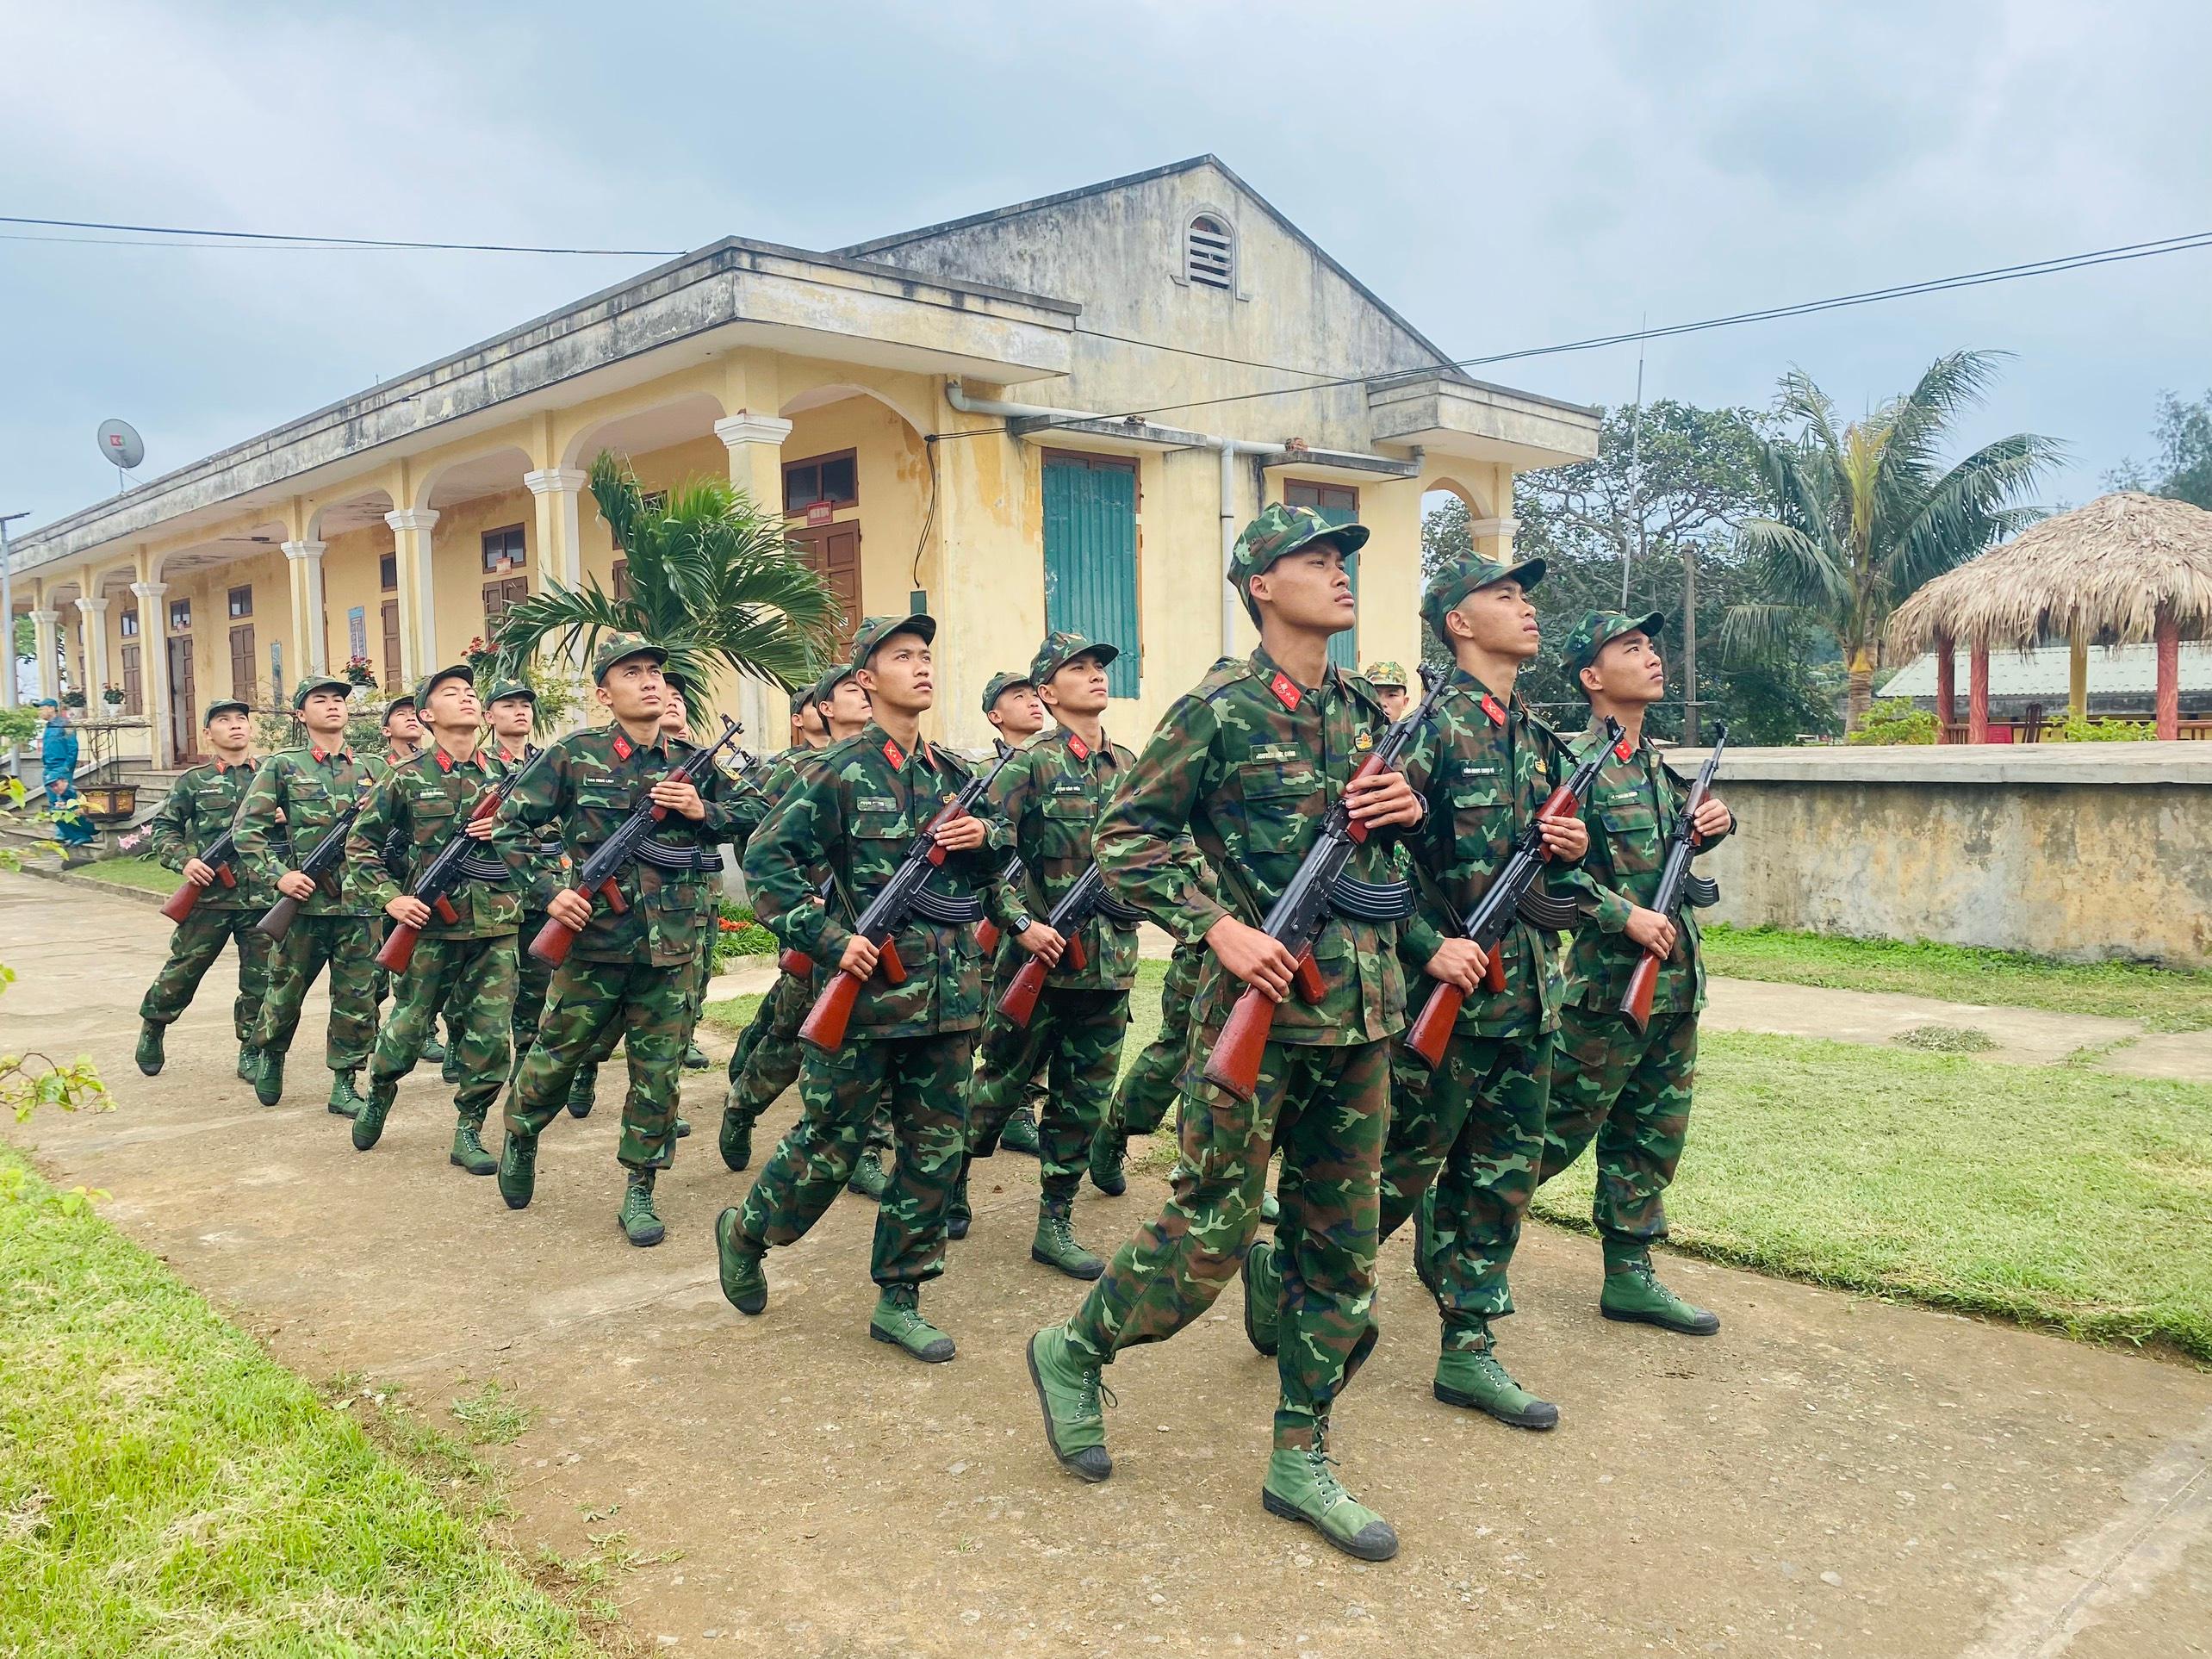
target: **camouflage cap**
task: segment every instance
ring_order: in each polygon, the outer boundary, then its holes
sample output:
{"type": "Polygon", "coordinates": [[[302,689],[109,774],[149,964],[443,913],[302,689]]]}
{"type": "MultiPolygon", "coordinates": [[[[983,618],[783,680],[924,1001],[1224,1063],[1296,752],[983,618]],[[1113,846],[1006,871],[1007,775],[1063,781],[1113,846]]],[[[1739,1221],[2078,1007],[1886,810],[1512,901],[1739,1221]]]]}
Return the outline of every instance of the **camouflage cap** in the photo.
{"type": "Polygon", "coordinates": [[[1395,662],[1382,660],[1370,664],[1365,670],[1364,677],[1375,687],[1406,689],[1412,684],[1402,667],[1395,662]]]}
{"type": "Polygon", "coordinates": [[[792,718],[798,718],[817,700],[816,685],[811,683],[791,691],[789,700],[789,709],[792,718]]]}
{"type": "Polygon", "coordinates": [[[1028,677],[1029,683],[1041,687],[1072,659],[1086,654],[1095,655],[1103,665],[1112,662],[1120,654],[1120,647],[1109,643],[1094,642],[1072,631],[1057,631],[1048,633],[1031,662],[1028,677]]]}
{"type": "Polygon", "coordinates": [[[417,699],[413,692],[403,692],[389,699],[384,705],[382,718],[388,722],[393,713],[403,708],[413,711],[418,710],[417,699]]]}
{"type": "Polygon", "coordinates": [[[981,711],[987,716],[992,712],[1000,697],[1009,690],[1022,687],[1029,687],[1034,690],[1034,682],[1029,674],[1022,671],[1006,670],[993,674],[986,682],[981,699],[981,711]]]}
{"type": "Polygon", "coordinates": [[[214,718],[226,712],[235,711],[250,714],[252,710],[247,703],[234,697],[215,698],[207,705],[203,718],[203,727],[212,724],[214,718]]]}
{"type": "Polygon", "coordinates": [[[484,700],[485,706],[506,699],[519,698],[534,705],[537,699],[536,691],[525,682],[517,679],[494,681],[484,700]]]}
{"type": "Polygon", "coordinates": [[[317,691],[335,690],[342,696],[350,696],[354,689],[353,684],[346,680],[326,674],[311,674],[302,677],[296,685],[291,701],[295,711],[302,710],[308,698],[317,691]]]}
{"type": "Polygon", "coordinates": [[[849,662],[833,665],[815,682],[809,693],[812,701],[819,704],[829,703],[841,683],[854,677],[857,671],[856,666],[849,662]]]}
{"type": "Polygon", "coordinates": [[[923,613],[865,618],[855,636],[850,663],[854,668],[865,668],[872,655],[885,641],[901,632],[914,632],[926,643],[933,640],[938,625],[934,618],[923,613]]]}
{"type": "Polygon", "coordinates": [[[446,680],[457,678],[467,680],[474,687],[473,670],[465,663],[457,663],[434,670],[419,680],[412,698],[405,700],[410,701],[419,710],[426,705],[429,698],[437,686],[446,680]]]}
{"type": "Polygon", "coordinates": [[[1257,620],[1257,611],[1247,592],[1249,581],[1282,558],[1317,540],[1333,538],[1347,556],[1358,550],[1369,539],[1370,531],[1358,524],[1331,525],[1316,508],[1295,506],[1277,503],[1270,506],[1256,519],[1246,525],[1233,547],[1227,581],[1244,599],[1246,610],[1257,620]]]}
{"type": "Polygon", "coordinates": [[[1640,631],[1655,640],[1665,622],[1664,614],[1656,612],[1639,617],[1612,610],[1591,610],[1581,614],[1567,634],[1561,652],[1561,663],[1570,678],[1578,680],[1580,670],[1593,664],[1600,650],[1609,643],[1631,632],[1640,631]]]}
{"type": "Polygon", "coordinates": [[[1443,618],[1469,594],[1507,579],[1517,581],[1525,592],[1541,582],[1546,569],[1540,557],[1508,564],[1475,556],[1453,562],[1432,579],[1423,591],[1420,611],[1424,622],[1440,640],[1446,638],[1443,618]]]}
{"type": "Polygon", "coordinates": [[[664,648],[651,643],[636,633],[615,632],[603,635],[593,651],[590,667],[594,684],[603,684],[606,673],[618,662],[637,656],[650,656],[656,663],[666,662],[668,654],[664,648]]]}

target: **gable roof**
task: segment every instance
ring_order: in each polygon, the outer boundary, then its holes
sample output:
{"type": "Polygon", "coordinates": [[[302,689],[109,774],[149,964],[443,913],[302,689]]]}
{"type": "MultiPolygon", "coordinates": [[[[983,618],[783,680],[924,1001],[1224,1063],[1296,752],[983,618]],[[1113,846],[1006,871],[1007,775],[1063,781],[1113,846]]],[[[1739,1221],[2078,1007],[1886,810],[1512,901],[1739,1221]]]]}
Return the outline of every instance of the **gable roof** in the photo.
{"type": "Polygon", "coordinates": [[[889,250],[937,239],[966,229],[1050,209],[1070,202],[1115,192],[1163,178],[1210,168],[1264,213],[1284,233],[1305,248],[1435,360],[1434,369],[1453,381],[1472,383],[1448,355],[1289,218],[1214,154],[1204,153],[1185,159],[1091,184],[833,250],[837,256],[866,260],[889,250]]]}

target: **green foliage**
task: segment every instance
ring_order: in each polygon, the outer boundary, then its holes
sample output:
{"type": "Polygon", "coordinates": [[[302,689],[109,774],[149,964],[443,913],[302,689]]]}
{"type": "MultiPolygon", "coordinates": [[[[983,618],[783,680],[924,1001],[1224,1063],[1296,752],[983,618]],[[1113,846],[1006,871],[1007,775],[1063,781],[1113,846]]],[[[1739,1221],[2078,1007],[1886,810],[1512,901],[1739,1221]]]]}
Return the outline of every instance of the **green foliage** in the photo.
{"type": "Polygon", "coordinates": [[[751,909],[725,898],[718,903],[718,926],[712,944],[712,971],[719,972],[729,962],[742,957],[774,954],[780,948],[774,935],[756,921],[751,909]]]}
{"type": "Polygon", "coordinates": [[[182,878],[152,858],[140,855],[102,860],[84,866],[72,873],[80,878],[168,896],[175,892],[182,878]]]}
{"type": "Polygon", "coordinates": [[[473,1445],[512,1444],[526,1431],[531,1420],[531,1411],[495,1382],[488,1382],[473,1395],[454,1400],[450,1408],[454,1416],[468,1432],[469,1443],[473,1445]]]}
{"type": "Polygon", "coordinates": [[[671,488],[663,501],[651,505],[628,466],[604,450],[593,463],[589,488],[627,564],[628,594],[618,600],[588,577],[580,590],[555,583],[508,609],[494,639],[503,674],[517,674],[527,661],[550,650],[564,656],[586,658],[603,633],[639,634],[668,651],[665,671],[680,690],[693,723],[703,727],[708,719],[707,688],[717,670],[767,680],[786,690],[812,680],[832,648],[840,618],[833,593],[787,537],[781,515],[723,480],[700,480],[671,488]]]}
{"type": "Polygon", "coordinates": [[[2155,723],[2115,720],[2094,720],[2069,713],[2063,721],[2045,725],[2040,735],[2040,742],[2101,743],[2156,741],[2157,732],[2155,723]]]}
{"type": "Polygon", "coordinates": [[[1917,709],[1909,699],[1886,699],[1869,705],[1857,730],[1850,733],[1847,740],[1849,744],[1877,746],[1905,745],[1934,745],[1937,740],[1937,722],[1933,713],[1917,709]]]}
{"type": "Polygon", "coordinates": [[[2194,402],[2184,402],[2171,391],[2160,394],[2153,432],[2159,459],[2150,469],[2131,460],[2124,461],[2105,481],[2111,488],[2144,491],[2212,510],[2212,390],[2194,402]]]}
{"type": "Polygon", "coordinates": [[[0,746],[28,744],[34,737],[40,722],[38,710],[19,705],[12,708],[0,708],[0,746]]]}
{"type": "Polygon", "coordinates": [[[589,682],[550,659],[534,656],[520,662],[516,675],[500,672],[499,654],[479,637],[471,637],[464,655],[481,698],[488,699],[494,685],[502,680],[518,678],[533,692],[533,733],[539,736],[568,730],[573,712],[584,705],[589,682]]]}

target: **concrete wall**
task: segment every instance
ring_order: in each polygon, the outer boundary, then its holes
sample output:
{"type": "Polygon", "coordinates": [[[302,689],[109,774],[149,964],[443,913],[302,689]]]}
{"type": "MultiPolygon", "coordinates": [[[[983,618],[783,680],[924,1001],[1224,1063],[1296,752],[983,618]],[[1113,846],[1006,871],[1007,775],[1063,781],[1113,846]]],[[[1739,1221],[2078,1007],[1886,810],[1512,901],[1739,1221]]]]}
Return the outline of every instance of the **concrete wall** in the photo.
{"type": "MultiPolygon", "coordinates": [[[[1714,916],[1736,923],[2007,948],[2076,960],[2144,959],[2177,966],[2212,967],[2212,744],[2178,743],[1974,748],[1731,750],[1715,789],[1737,813],[1740,832],[1698,863],[1723,889],[1714,916]]],[[[1702,756],[1686,749],[1670,759],[1687,775],[1702,756]]]]}

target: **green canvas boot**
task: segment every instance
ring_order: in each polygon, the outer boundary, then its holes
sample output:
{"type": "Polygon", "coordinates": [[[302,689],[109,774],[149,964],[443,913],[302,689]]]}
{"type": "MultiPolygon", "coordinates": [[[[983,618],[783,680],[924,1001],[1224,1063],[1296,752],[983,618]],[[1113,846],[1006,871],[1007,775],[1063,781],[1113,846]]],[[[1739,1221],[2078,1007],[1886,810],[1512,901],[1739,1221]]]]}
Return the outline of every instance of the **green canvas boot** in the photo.
{"type": "Polygon", "coordinates": [[[1281,1278],[1271,1241],[1255,1240],[1246,1254],[1240,1271],[1244,1291],[1244,1320],[1246,1334],[1252,1346],[1263,1356],[1273,1357],[1277,1353],[1281,1292],[1281,1278]]]}
{"type": "Polygon", "coordinates": [[[1026,1102],[1010,1115],[1001,1134],[999,1144],[1003,1149],[1033,1157],[1040,1155],[1039,1133],[1033,1107],[1026,1102]]]}
{"type": "Polygon", "coordinates": [[[1434,1396],[1444,1403],[1480,1410],[1511,1426],[1539,1431],[1554,1429],[1560,1419],[1557,1407],[1520,1388],[1495,1358],[1494,1349],[1488,1344],[1477,1350],[1447,1349],[1440,1355],[1433,1383],[1434,1396]]]}
{"type": "Polygon", "coordinates": [[[719,1135],[719,1151],[727,1168],[733,1172],[741,1172],[750,1165],[753,1123],[725,1108],[719,1135]]]}
{"type": "Polygon", "coordinates": [[[260,1053],[254,1084],[256,1097],[264,1106],[275,1107],[283,1097],[286,1053],[280,1049],[266,1049],[260,1053]]]}
{"type": "Polygon", "coordinates": [[[688,1044],[681,1063],[682,1069],[689,1071],[703,1071],[711,1069],[713,1062],[695,1041],[688,1044]]]}
{"type": "Polygon", "coordinates": [[[357,1151],[367,1152],[377,1145],[395,1098],[396,1079],[372,1080],[369,1096],[360,1103],[352,1122],[351,1140],[357,1151]]]}
{"type": "Polygon", "coordinates": [[[1070,1201],[1065,1198],[1046,1198],[1041,1204],[1037,1226],[1030,1249],[1032,1260],[1053,1268],[1077,1280],[1088,1281],[1097,1280],[1104,1271],[1104,1259],[1082,1246],[1074,1237],[1072,1226],[1070,1201]]]}
{"type": "Polygon", "coordinates": [[[1397,1553],[1400,1541],[1389,1522],[1347,1494],[1335,1476],[1319,1429],[1311,1449],[1276,1449],[1271,1455],[1263,1488],[1263,1504],[1268,1513],[1309,1525],[1332,1546],[1358,1559],[1372,1562],[1389,1561],[1397,1553]]]}
{"type": "Polygon", "coordinates": [[[351,1118],[356,1115],[364,1103],[357,1089],[353,1073],[349,1071],[337,1071],[332,1073],[333,1081],[326,1105],[331,1114],[351,1118]]]}
{"type": "Polygon", "coordinates": [[[1264,1192],[1259,1210],[1259,1219],[1263,1224],[1271,1226],[1277,1223],[1280,1217],[1280,1204],[1272,1190],[1264,1192]]]}
{"type": "Polygon", "coordinates": [[[958,1241],[969,1236],[972,1218],[968,1193],[968,1181],[972,1159],[964,1158],[946,1213],[947,1238],[950,1240],[958,1241]]]}
{"type": "Polygon", "coordinates": [[[587,1063],[580,1066],[572,1078],[566,1102],[567,1109],[571,1117],[581,1120],[588,1116],[594,1103],[598,1067],[596,1064],[587,1063]]]}
{"type": "Polygon", "coordinates": [[[148,1078],[158,1075],[165,1063],[165,1027],[161,1022],[144,1021],[136,1046],[134,1058],[139,1070],[148,1078]]]}
{"type": "Polygon", "coordinates": [[[419,1062],[424,1064],[444,1064],[448,1059],[448,1050],[433,1032],[426,1041],[419,1062]]]}
{"type": "Polygon", "coordinates": [[[1104,1445],[1102,1403],[1113,1404],[1112,1393],[1103,1385],[1101,1364],[1085,1349],[1075,1343],[1064,1326],[1053,1325],[1037,1331],[1028,1345],[1028,1368],[1042,1413],[1048,1445],[1059,1463],[1087,1482],[1104,1482],[1112,1473],[1112,1460],[1104,1445]]]}
{"type": "Polygon", "coordinates": [[[624,1197],[618,1214],[618,1223],[631,1246],[641,1247],[657,1246],[665,1238],[665,1229],[653,1206],[654,1172],[649,1171],[630,1171],[624,1197]]]}
{"type": "Polygon", "coordinates": [[[885,1287],[868,1325],[872,1339],[894,1345],[917,1359],[932,1364],[948,1362],[956,1356],[954,1340],[929,1323],[918,1312],[918,1292],[913,1285],[900,1284],[885,1287]]]}
{"type": "Polygon", "coordinates": [[[1088,1172],[1094,1187],[1107,1196],[1121,1196],[1128,1190],[1125,1170],[1127,1135],[1102,1124],[1093,1137],[1089,1154],[1088,1172]]]}
{"type": "Polygon", "coordinates": [[[767,1293],[763,1268],[763,1252],[755,1248],[737,1232],[741,1212],[735,1207],[725,1208],[718,1216],[715,1230],[721,1287],[726,1298],[741,1314],[755,1317],[766,1311],[767,1293]]]}
{"type": "Polygon", "coordinates": [[[1656,1277],[1646,1247],[1619,1246],[1609,1240],[1605,1245],[1606,1269],[1600,1299],[1600,1314],[1609,1320],[1647,1323],[1682,1334],[1706,1336],[1717,1333],[1721,1326],[1718,1315],[1689,1304],[1662,1284],[1656,1277]]]}
{"type": "Polygon", "coordinates": [[[441,1080],[448,1085],[457,1084],[462,1078],[462,1064],[457,1046],[448,1045],[442,1057],[441,1080]]]}
{"type": "Polygon", "coordinates": [[[882,1166],[876,1151],[873,1147],[863,1150],[857,1159],[848,1183],[848,1190],[873,1202],[880,1202],[888,1185],[888,1178],[882,1166]]]}
{"type": "Polygon", "coordinates": [[[250,1084],[255,1082],[258,1075],[261,1060],[261,1051],[250,1044],[240,1044],[235,1072],[239,1078],[250,1084]]]}
{"type": "Polygon", "coordinates": [[[497,1169],[497,1188],[509,1209],[518,1210],[528,1207],[534,1191],[536,1135],[508,1132],[497,1169]]]}
{"type": "Polygon", "coordinates": [[[498,1170],[498,1163],[482,1146],[480,1124],[463,1120],[457,1123],[449,1158],[450,1163],[473,1176],[490,1176],[498,1170]]]}

